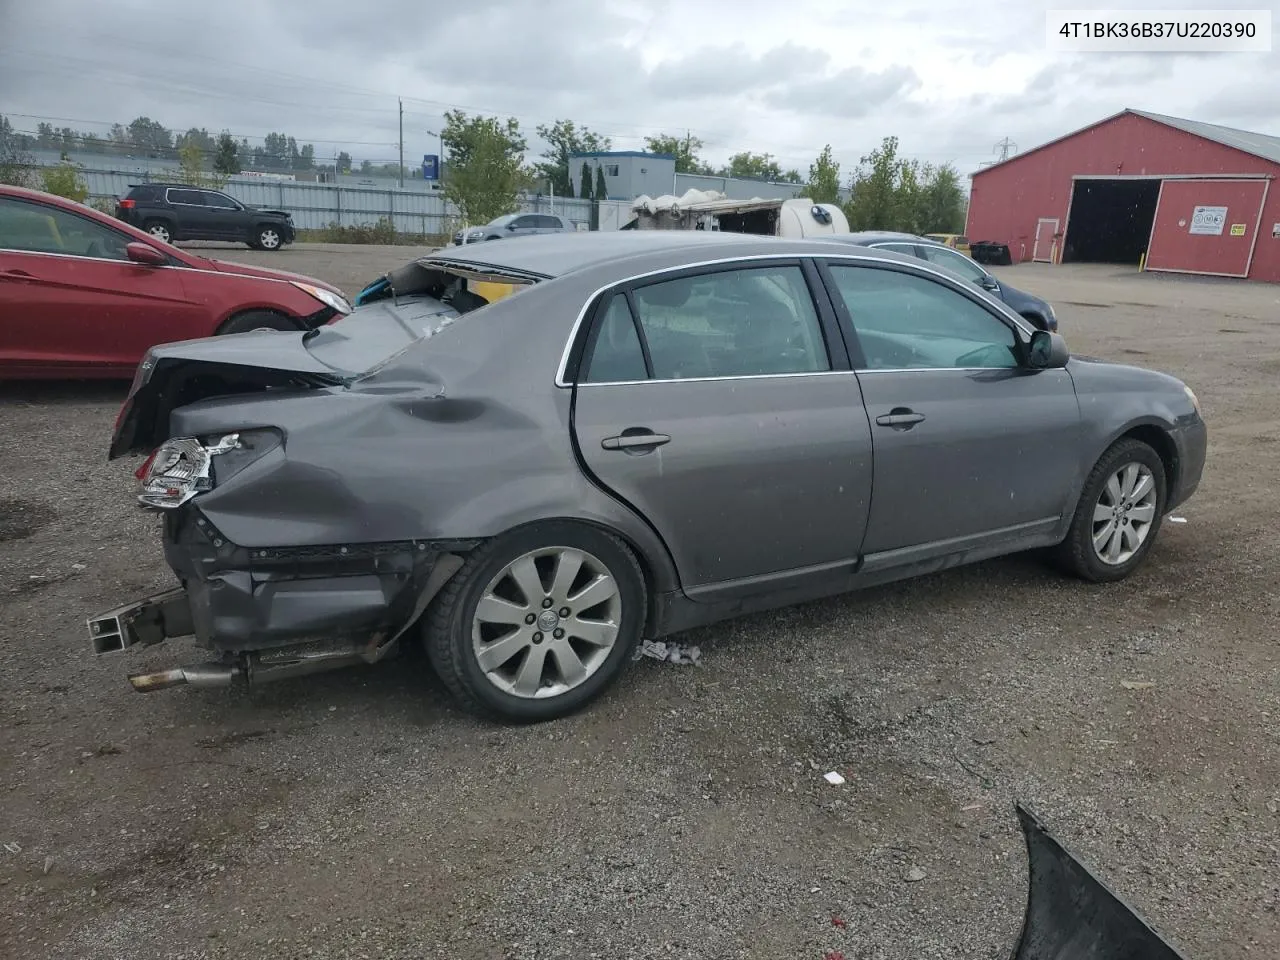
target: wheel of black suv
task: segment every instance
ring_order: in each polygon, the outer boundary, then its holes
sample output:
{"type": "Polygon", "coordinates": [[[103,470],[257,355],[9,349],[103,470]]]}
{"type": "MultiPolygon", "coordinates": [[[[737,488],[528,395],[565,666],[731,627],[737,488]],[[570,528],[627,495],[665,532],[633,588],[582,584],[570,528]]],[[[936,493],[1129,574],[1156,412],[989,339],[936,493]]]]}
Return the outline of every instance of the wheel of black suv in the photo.
{"type": "Polygon", "coordinates": [[[265,330],[270,331],[298,331],[300,327],[288,317],[281,314],[265,310],[250,310],[232,317],[226,321],[218,331],[219,334],[231,334],[265,330]]]}
{"type": "Polygon", "coordinates": [[[434,601],[424,621],[423,640],[432,666],[462,706],[478,714],[515,722],[534,722],[558,718],[581,708],[605,690],[621,673],[639,640],[645,618],[647,589],[636,556],[617,538],[593,527],[567,522],[533,525],[499,538],[472,552],[434,601]]]}
{"type": "Polygon", "coordinates": [[[1149,445],[1133,439],[1124,439],[1111,446],[1095,465],[1086,481],[1067,536],[1058,549],[1058,558],[1068,571],[1088,581],[1109,582],[1124,579],[1141,564],[1154,543],[1165,508],[1166,494],[1166,476],[1162,460],[1149,445]]]}
{"type": "Polygon", "coordinates": [[[167,243],[172,243],[172,236],[169,227],[163,221],[153,220],[147,222],[144,226],[144,230],[152,236],[161,241],[167,243]]]}
{"type": "Polygon", "coordinates": [[[269,225],[265,225],[256,229],[251,245],[259,249],[270,251],[279,250],[283,245],[283,236],[279,228],[269,225]]]}

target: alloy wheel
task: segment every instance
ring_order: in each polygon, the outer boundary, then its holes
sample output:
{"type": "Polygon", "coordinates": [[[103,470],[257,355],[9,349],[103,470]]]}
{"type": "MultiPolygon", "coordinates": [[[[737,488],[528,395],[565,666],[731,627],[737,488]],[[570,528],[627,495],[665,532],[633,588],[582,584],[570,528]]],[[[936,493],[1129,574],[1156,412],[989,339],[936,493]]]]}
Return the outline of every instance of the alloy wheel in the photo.
{"type": "Polygon", "coordinates": [[[530,699],[554,698],[581,685],[606,662],[618,638],[622,615],[621,591],[613,575],[597,557],[587,551],[566,547],[547,547],[526,553],[505,566],[486,586],[475,609],[472,627],[472,651],[484,675],[495,687],[513,696],[530,699]]]}
{"type": "Polygon", "coordinates": [[[259,238],[259,242],[262,247],[269,250],[276,249],[280,244],[280,235],[275,231],[269,228],[261,231],[259,238]]]}
{"type": "Polygon", "coordinates": [[[171,235],[169,230],[164,226],[160,224],[154,224],[148,229],[148,233],[159,240],[166,243],[170,242],[171,235]]]}
{"type": "Polygon", "coordinates": [[[1157,508],[1157,486],[1151,470],[1141,463],[1131,462],[1123,465],[1111,475],[1104,486],[1094,507],[1091,536],[1094,551],[1099,560],[1111,566],[1119,566],[1129,561],[1143,545],[1152,530],[1157,508]]]}

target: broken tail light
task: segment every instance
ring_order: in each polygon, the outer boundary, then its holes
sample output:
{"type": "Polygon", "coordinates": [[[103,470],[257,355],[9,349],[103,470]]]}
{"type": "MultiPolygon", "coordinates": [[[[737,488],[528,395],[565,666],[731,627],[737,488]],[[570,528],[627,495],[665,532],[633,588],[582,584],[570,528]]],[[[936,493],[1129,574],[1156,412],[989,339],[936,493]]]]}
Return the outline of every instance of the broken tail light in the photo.
{"type": "Polygon", "coordinates": [[[176,438],[168,440],[158,448],[137,471],[143,486],[138,498],[143,506],[158,509],[175,509],[198,494],[213,487],[211,474],[212,458],[236,449],[240,446],[239,434],[227,434],[208,446],[196,438],[176,438]]]}

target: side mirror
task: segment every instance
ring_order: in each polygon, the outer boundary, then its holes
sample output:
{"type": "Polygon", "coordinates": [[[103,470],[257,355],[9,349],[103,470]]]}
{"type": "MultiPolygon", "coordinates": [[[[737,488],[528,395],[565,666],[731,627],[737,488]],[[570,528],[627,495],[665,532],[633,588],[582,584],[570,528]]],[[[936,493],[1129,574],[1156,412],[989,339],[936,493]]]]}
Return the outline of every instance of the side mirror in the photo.
{"type": "Polygon", "coordinates": [[[995,278],[989,275],[984,275],[978,282],[979,286],[985,290],[994,291],[999,289],[999,285],[995,278]]]}
{"type": "Polygon", "coordinates": [[[149,266],[162,266],[168,262],[167,256],[155,247],[141,242],[132,242],[126,245],[126,255],[130,261],[149,266]]]}
{"type": "Polygon", "coordinates": [[[509,231],[514,231],[518,228],[514,221],[507,225],[506,229],[509,231]]]}
{"type": "Polygon", "coordinates": [[[1066,366],[1070,358],[1069,350],[1063,337],[1056,333],[1037,329],[1031,336],[1027,352],[1027,366],[1036,369],[1062,368],[1066,366]]]}

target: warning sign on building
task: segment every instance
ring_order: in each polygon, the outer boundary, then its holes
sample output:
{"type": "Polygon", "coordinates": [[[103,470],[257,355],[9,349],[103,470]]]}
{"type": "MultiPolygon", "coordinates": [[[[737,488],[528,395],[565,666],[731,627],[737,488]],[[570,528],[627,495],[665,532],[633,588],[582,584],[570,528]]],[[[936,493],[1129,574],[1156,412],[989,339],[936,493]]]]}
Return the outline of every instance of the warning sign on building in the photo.
{"type": "Polygon", "coordinates": [[[1228,207],[1219,206],[1195,206],[1189,230],[1189,234],[1212,235],[1221,235],[1226,221],[1228,207]]]}
{"type": "Polygon", "coordinates": [[[1230,230],[1230,235],[1234,237],[1239,236],[1244,236],[1246,231],[1246,224],[1240,223],[1238,224],[1232,224],[1230,230]]]}

